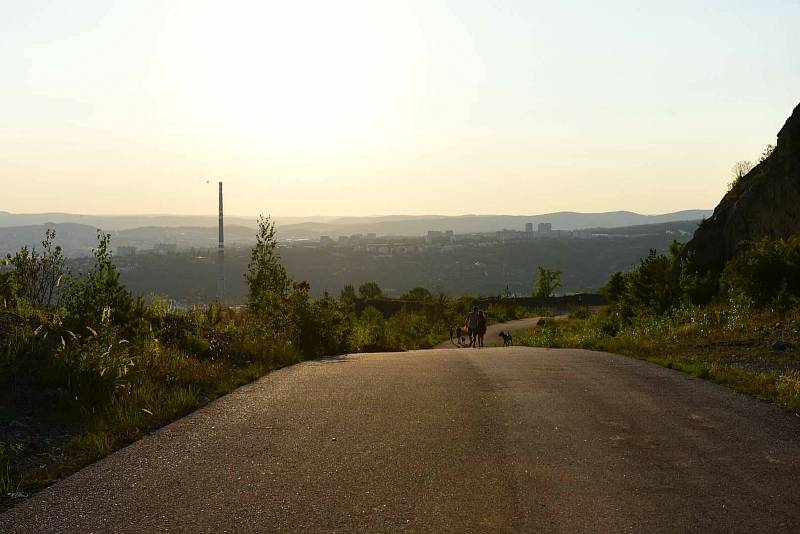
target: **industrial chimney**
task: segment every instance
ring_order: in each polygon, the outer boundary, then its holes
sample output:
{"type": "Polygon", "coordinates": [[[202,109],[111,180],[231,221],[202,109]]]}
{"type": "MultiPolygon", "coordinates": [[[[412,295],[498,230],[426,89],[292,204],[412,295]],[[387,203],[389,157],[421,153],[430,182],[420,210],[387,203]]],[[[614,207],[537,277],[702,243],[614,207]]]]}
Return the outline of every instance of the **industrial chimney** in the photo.
{"type": "Polygon", "coordinates": [[[225,300],[225,280],[224,257],[224,232],[223,209],[223,182],[219,181],[219,216],[218,229],[219,233],[218,252],[218,258],[217,299],[219,303],[223,303],[225,300]]]}

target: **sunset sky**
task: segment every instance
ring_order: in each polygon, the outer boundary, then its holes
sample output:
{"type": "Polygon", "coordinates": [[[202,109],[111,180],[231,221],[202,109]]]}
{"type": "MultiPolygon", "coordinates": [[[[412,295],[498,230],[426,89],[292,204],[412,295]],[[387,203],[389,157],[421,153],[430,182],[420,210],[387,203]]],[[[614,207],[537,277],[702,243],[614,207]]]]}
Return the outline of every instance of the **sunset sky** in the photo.
{"type": "Polygon", "coordinates": [[[13,212],[136,213],[206,214],[216,210],[215,188],[205,181],[224,180],[230,214],[322,215],[506,213],[531,214],[562,210],[585,211],[631,210],[649,214],[715,206],[723,193],[735,160],[756,159],[800,100],[800,1],[643,1],[323,1],[319,2],[87,1],[0,1],[0,210],[13,212]]]}

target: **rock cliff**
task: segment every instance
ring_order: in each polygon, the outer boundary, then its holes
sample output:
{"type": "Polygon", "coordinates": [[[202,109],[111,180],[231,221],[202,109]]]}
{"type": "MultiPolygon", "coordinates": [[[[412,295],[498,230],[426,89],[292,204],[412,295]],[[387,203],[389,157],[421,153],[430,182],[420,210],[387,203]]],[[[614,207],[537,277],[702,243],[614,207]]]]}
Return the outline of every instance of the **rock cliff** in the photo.
{"type": "Polygon", "coordinates": [[[779,132],[776,145],[772,153],[749,172],[725,195],[710,218],[704,221],[684,248],[681,255],[684,259],[691,255],[693,267],[701,272],[720,271],[726,261],[732,257],[743,242],[764,237],[786,237],[800,232],[800,105],[798,105],[779,132]]]}

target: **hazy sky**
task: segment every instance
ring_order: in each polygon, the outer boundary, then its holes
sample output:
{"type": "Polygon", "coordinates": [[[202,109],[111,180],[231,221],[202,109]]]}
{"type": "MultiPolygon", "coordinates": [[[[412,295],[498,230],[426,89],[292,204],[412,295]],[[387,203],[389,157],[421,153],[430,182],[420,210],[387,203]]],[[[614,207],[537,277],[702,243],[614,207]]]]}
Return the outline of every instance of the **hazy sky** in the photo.
{"type": "Polygon", "coordinates": [[[228,213],[293,215],[407,213],[539,213],[559,210],[598,211],[625,209],[647,213],[714,207],[724,191],[733,161],[756,158],[800,100],[800,1],[655,1],[345,1],[68,1],[0,0],[0,210],[19,212],[63,211],[87,213],[214,213],[216,191],[205,180],[225,180],[228,213]]]}

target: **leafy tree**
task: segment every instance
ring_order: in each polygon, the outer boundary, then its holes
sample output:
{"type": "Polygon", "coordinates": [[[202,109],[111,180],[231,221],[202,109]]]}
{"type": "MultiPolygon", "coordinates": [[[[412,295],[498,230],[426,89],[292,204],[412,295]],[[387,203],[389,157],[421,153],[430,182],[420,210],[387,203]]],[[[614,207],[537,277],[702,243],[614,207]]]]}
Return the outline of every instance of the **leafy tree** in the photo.
{"type": "Polygon", "coordinates": [[[561,278],[562,272],[558,270],[550,270],[540,266],[538,267],[539,275],[533,289],[533,296],[538,297],[551,297],[557,288],[561,287],[561,278]]]}
{"type": "Polygon", "coordinates": [[[77,328],[101,324],[113,324],[129,327],[135,318],[142,315],[144,304],[141,299],[135,300],[120,282],[120,276],[112,260],[110,249],[110,235],[99,230],[97,232],[98,245],[93,251],[95,261],[91,270],[84,276],[71,275],[68,279],[63,298],[63,304],[70,322],[77,328]]]}
{"type": "Polygon", "coordinates": [[[616,303],[622,298],[626,290],[626,282],[624,274],[621,272],[616,272],[611,277],[607,283],[600,290],[600,294],[610,303],[616,303]]]}
{"type": "Polygon", "coordinates": [[[266,313],[273,318],[284,317],[286,313],[286,306],[291,286],[289,278],[284,267],[281,263],[277,249],[278,245],[274,222],[268,217],[260,216],[258,222],[257,241],[251,252],[251,257],[245,277],[248,285],[248,307],[255,312],[266,313]]]}
{"type": "Polygon", "coordinates": [[[758,305],[763,306],[779,304],[783,307],[800,297],[800,236],[795,235],[787,239],[778,239],[764,238],[754,243],[749,243],[733,258],[727,262],[722,277],[722,284],[729,294],[738,294],[743,295],[758,305]]]}
{"type": "Polygon", "coordinates": [[[57,295],[57,289],[63,278],[63,267],[64,259],[60,245],[54,247],[55,231],[47,228],[42,245],[42,253],[24,247],[13,256],[8,255],[5,262],[13,268],[5,283],[6,287],[5,291],[9,298],[17,295],[36,307],[50,307],[57,295]]]}
{"type": "Polygon", "coordinates": [[[423,287],[416,287],[401,296],[401,300],[414,301],[418,301],[427,302],[433,300],[433,296],[431,292],[427,289],[423,287]]]}
{"type": "Polygon", "coordinates": [[[692,253],[680,263],[679,287],[682,298],[688,303],[696,305],[704,305],[710,303],[714,296],[718,294],[720,275],[718,271],[707,269],[703,269],[697,266],[694,253],[692,253]]]}
{"type": "Polygon", "coordinates": [[[383,292],[376,282],[367,282],[358,287],[358,291],[361,298],[366,299],[375,299],[379,298],[383,296],[383,292]]]}
{"type": "Polygon", "coordinates": [[[10,265],[9,259],[0,259],[0,307],[7,308],[11,307],[15,304],[19,290],[12,271],[6,268],[10,265]]]}
{"type": "Polygon", "coordinates": [[[304,357],[308,358],[345,353],[350,351],[352,324],[342,307],[332,298],[327,294],[317,300],[310,299],[309,294],[310,285],[305,282],[293,283],[290,301],[290,309],[291,321],[295,329],[295,344],[304,357]]]}
{"type": "Polygon", "coordinates": [[[340,295],[340,300],[351,302],[355,300],[356,294],[353,284],[346,284],[342,289],[340,295]]]}
{"type": "Polygon", "coordinates": [[[625,296],[630,307],[638,312],[653,312],[657,314],[664,313],[674,305],[678,294],[677,283],[673,270],[674,260],[670,257],[657,253],[656,249],[651,249],[647,257],[640,260],[640,265],[630,272],[625,296]]]}

